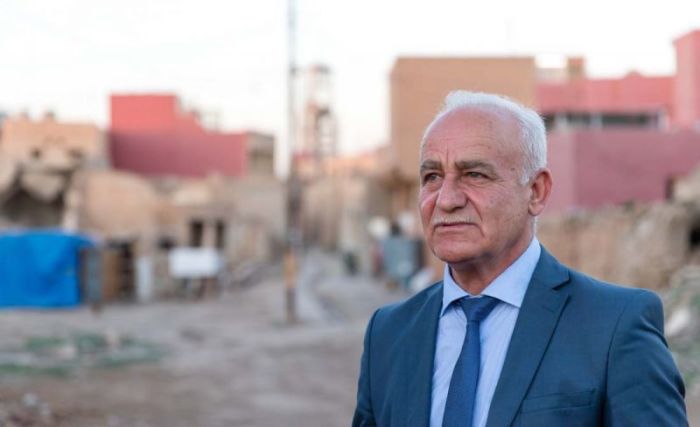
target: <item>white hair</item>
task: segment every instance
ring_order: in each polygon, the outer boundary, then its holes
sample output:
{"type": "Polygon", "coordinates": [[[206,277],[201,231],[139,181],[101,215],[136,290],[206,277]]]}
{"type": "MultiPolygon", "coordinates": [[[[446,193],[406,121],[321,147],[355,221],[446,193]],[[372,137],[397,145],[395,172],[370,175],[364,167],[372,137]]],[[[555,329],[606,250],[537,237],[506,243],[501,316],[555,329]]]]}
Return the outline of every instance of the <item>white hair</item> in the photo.
{"type": "Polygon", "coordinates": [[[506,97],[494,94],[457,90],[449,93],[444,100],[443,106],[425,131],[421,145],[421,151],[427,135],[438,121],[447,114],[455,110],[467,107],[483,111],[504,112],[511,115],[519,125],[520,131],[520,142],[523,148],[523,168],[521,180],[523,184],[534,176],[537,171],[547,166],[547,149],[546,132],[544,122],[537,112],[506,97]]]}

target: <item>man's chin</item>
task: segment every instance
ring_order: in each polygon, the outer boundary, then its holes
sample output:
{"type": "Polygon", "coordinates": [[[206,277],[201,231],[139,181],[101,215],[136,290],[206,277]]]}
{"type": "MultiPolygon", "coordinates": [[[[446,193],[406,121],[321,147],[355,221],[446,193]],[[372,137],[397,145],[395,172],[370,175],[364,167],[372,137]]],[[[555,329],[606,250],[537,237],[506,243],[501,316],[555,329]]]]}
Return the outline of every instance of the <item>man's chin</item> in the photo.
{"type": "Polygon", "coordinates": [[[446,263],[451,265],[456,264],[468,264],[480,258],[481,254],[476,248],[470,249],[446,249],[436,248],[433,252],[437,258],[446,263]]]}

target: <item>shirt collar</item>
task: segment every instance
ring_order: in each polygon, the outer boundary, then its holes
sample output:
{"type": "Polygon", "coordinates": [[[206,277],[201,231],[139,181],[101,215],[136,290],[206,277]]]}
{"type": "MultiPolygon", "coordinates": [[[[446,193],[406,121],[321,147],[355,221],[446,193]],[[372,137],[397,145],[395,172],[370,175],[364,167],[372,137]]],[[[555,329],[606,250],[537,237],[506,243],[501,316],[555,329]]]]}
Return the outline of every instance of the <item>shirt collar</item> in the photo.
{"type": "MultiPolygon", "coordinates": [[[[533,274],[541,253],[541,248],[538,240],[533,238],[526,251],[488,285],[481,294],[488,295],[518,308],[520,308],[529,283],[533,274]]],[[[455,281],[451,275],[449,266],[446,263],[445,267],[443,281],[443,297],[441,315],[442,316],[453,301],[471,295],[464,291],[455,281]]]]}

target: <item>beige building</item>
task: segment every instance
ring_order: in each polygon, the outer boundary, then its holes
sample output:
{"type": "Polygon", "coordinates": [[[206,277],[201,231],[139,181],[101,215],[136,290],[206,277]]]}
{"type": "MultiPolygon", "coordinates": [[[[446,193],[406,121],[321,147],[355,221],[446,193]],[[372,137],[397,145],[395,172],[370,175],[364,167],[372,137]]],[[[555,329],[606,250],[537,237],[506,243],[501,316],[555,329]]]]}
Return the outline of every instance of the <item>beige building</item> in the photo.
{"type": "Polygon", "coordinates": [[[269,260],[281,248],[285,230],[285,186],[272,176],[260,175],[235,178],[212,175],[205,178],[166,178],[149,180],[128,172],[104,170],[100,171],[83,171],[77,174],[68,197],[68,210],[75,219],[79,229],[101,239],[120,254],[123,266],[132,263],[135,268],[125,268],[120,278],[122,294],[128,293],[139,277],[149,283],[151,296],[168,296],[178,292],[178,284],[170,275],[168,264],[170,250],[174,248],[211,248],[221,254],[225,273],[235,272],[242,265],[269,260]]]}

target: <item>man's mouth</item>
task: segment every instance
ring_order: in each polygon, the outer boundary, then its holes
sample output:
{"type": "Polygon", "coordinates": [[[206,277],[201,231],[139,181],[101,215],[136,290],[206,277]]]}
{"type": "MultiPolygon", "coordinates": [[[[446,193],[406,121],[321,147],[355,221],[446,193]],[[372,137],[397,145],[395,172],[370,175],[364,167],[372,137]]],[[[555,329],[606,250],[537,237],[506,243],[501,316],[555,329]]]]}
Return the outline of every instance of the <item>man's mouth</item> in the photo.
{"type": "Polygon", "coordinates": [[[450,221],[448,222],[440,222],[436,223],[434,227],[437,229],[438,228],[446,228],[446,229],[462,227],[471,225],[475,225],[476,224],[466,221],[450,221]]]}

